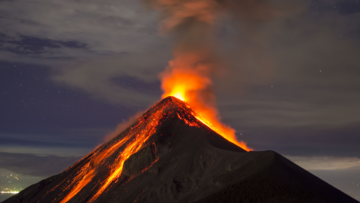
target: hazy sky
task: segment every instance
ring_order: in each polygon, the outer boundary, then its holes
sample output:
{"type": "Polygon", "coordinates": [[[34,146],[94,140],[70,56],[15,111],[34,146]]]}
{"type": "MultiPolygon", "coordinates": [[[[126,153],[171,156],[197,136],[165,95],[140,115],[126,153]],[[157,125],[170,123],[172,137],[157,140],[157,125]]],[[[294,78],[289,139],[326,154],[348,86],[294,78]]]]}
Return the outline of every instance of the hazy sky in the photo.
{"type": "MultiPolygon", "coordinates": [[[[136,113],[145,110],[161,98],[159,75],[171,58],[172,38],[159,31],[159,16],[140,1],[130,0],[77,1],[63,0],[0,0],[0,163],[1,173],[11,173],[30,178],[22,184],[24,189],[32,181],[58,173],[102,143],[104,139],[117,125],[136,113]]],[[[360,201],[360,100],[360,0],[333,0],[293,1],[290,6],[283,0],[264,0],[280,8],[278,15],[270,20],[248,21],[225,14],[216,20],[217,53],[221,56],[222,66],[214,76],[217,101],[223,121],[237,130],[237,136],[256,150],[273,150],[279,152],[360,201]]],[[[12,183],[0,182],[1,187],[11,187],[12,183]]]]}

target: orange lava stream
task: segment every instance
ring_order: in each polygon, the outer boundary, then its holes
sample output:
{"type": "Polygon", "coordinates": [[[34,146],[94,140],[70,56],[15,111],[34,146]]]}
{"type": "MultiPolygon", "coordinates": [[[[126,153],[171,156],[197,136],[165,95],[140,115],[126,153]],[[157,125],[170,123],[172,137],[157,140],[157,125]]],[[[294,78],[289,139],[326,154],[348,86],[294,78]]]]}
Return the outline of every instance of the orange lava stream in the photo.
{"type": "Polygon", "coordinates": [[[102,183],[102,185],[95,195],[89,200],[90,203],[97,199],[108,187],[115,180],[120,177],[120,176],[122,172],[124,163],[129,157],[137,152],[142,148],[144,144],[156,130],[156,128],[158,125],[159,121],[161,117],[162,112],[161,110],[156,112],[154,118],[151,119],[146,125],[145,129],[141,130],[140,132],[132,142],[127,145],[118,158],[117,162],[114,167],[112,165],[112,170],[110,174],[106,180],[102,183]]]}
{"type": "MultiPolygon", "coordinates": [[[[70,193],[61,201],[61,203],[65,203],[68,201],[79,192],[80,192],[82,188],[88,184],[92,179],[94,176],[94,171],[96,170],[92,169],[87,171],[85,171],[86,169],[80,172],[76,178],[74,178],[74,182],[76,183],[72,188],[70,193]]],[[[89,163],[85,165],[86,166],[82,169],[90,167],[89,166],[89,163]]]]}
{"type": "Polygon", "coordinates": [[[214,122],[216,126],[212,125],[212,123],[206,120],[201,118],[200,116],[194,115],[197,119],[219,134],[225,138],[229,141],[247,151],[253,151],[253,149],[247,146],[247,144],[243,141],[238,141],[236,138],[235,134],[235,130],[227,126],[224,127],[224,124],[222,124],[219,122],[214,122]]]}
{"type": "Polygon", "coordinates": [[[111,147],[102,151],[98,151],[94,156],[91,161],[86,164],[82,167],[80,171],[73,179],[71,184],[66,187],[66,189],[71,189],[64,199],[62,199],[60,203],[65,203],[71,199],[77,194],[81,191],[81,189],[87,185],[92,179],[95,175],[95,167],[99,166],[101,161],[102,162],[107,158],[113,153],[127,141],[132,137],[128,136],[112,145],[111,147]]]}

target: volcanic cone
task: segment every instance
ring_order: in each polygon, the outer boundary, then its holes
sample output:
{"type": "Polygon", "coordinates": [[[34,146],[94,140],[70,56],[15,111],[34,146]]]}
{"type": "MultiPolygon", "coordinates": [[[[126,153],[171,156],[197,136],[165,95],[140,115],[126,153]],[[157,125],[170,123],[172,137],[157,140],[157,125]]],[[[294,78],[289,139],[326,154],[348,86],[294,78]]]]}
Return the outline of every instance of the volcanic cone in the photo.
{"type": "Polygon", "coordinates": [[[129,128],[108,142],[100,146],[62,173],[46,179],[27,188],[18,194],[4,201],[4,203],[58,203],[67,202],[71,203],[88,202],[100,203],[155,202],[169,203],[178,202],[197,202],[201,203],[222,202],[276,202],[353,203],[358,202],[275,152],[271,151],[261,151],[248,152],[228,141],[197,119],[196,115],[186,103],[173,97],[167,97],[153,106],[147,111],[129,128]]]}

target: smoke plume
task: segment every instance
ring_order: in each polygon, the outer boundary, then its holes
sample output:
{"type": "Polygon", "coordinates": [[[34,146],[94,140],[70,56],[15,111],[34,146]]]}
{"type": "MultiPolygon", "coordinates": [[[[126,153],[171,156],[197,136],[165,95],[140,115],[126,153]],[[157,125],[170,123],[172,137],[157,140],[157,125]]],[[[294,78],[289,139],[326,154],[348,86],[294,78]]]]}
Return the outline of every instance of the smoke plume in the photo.
{"type": "Polygon", "coordinates": [[[302,8],[298,1],[290,2],[283,0],[274,1],[270,0],[144,0],[149,6],[159,11],[162,22],[160,28],[161,32],[171,35],[174,40],[173,57],[165,71],[160,74],[161,86],[164,92],[163,97],[170,96],[174,96],[187,102],[199,115],[199,119],[230,141],[247,150],[252,150],[242,141],[237,140],[234,129],[222,123],[219,113],[216,106],[216,98],[213,91],[213,84],[212,80],[215,70],[225,68],[220,64],[219,59],[214,50],[216,45],[216,21],[219,16],[228,15],[233,18],[248,25],[274,19],[298,12],[302,8]]]}

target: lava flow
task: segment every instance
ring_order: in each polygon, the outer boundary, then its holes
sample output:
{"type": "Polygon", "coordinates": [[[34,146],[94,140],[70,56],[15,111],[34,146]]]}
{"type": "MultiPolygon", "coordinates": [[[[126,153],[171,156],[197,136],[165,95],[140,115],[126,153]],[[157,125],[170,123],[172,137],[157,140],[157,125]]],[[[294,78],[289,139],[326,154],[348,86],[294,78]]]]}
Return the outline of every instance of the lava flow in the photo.
{"type": "MultiPolygon", "coordinates": [[[[138,119],[134,125],[112,140],[96,149],[87,157],[88,161],[82,165],[78,171],[73,176],[66,179],[60,184],[56,186],[53,190],[57,187],[61,185],[62,190],[66,193],[65,197],[60,200],[60,203],[65,203],[71,200],[77,195],[81,195],[81,192],[84,187],[91,187],[95,194],[90,199],[88,202],[94,202],[111,184],[116,182],[122,174],[124,163],[130,156],[136,153],[149,143],[148,142],[149,138],[156,132],[158,126],[164,121],[172,117],[176,116],[189,126],[200,127],[197,120],[193,117],[195,114],[186,103],[170,97],[157,103],[138,119]],[[109,175],[104,179],[98,177],[105,173],[109,175]],[[94,180],[98,183],[94,185],[88,184],[94,180]],[[173,109],[177,109],[176,113],[173,109]]],[[[141,171],[143,172],[147,170],[150,166],[141,171]]],[[[58,201],[55,198],[53,202],[58,201]]],[[[157,158],[155,162],[159,159],[157,158]]],[[[81,159],[78,163],[82,161],[81,159]]]]}

